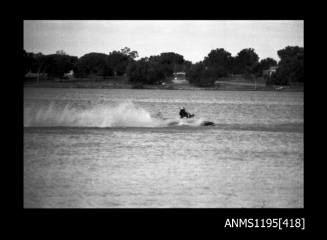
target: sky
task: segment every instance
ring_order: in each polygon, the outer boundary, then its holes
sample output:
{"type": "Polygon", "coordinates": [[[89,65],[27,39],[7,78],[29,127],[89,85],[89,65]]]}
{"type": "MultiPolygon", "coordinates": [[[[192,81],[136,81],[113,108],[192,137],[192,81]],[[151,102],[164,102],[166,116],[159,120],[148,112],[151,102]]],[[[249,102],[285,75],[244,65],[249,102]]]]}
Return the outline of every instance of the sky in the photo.
{"type": "Polygon", "coordinates": [[[260,59],[271,57],[278,61],[277,51],[288,46],[297,46],[304,47],[304,20],[280,21],[272,20],[268,21],[260,20],[235,21],[229,20],[217,20],[213,21],[201,20],[117,20],[105,21],[93,20],[89,21],[81,20],[24,20],[24,49],[28,52],[52,54],[59,50],[64,50],[67,54],[80,57],[87,53],[94,52],[107,53],[127,47],[138,52],[140,58],[159,54],[163,52],[174,52],[183,55],[185,60],[194,62],[202,61],[212,49],[223,48],[234,56],[244,48],[254,48],[260,59]]]}

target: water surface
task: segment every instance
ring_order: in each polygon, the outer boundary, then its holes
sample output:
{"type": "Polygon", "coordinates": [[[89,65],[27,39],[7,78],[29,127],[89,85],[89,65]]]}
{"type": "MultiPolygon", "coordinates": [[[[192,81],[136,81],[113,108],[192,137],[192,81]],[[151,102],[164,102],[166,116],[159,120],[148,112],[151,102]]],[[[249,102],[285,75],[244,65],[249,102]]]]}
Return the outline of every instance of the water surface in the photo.
{"type": "Polygon", "coordinates": [[[207,207],[220,208],[303,207],[303,92],[219,91],[155,90],[56,89],[25,88],[24,96],[24,206],[28,208],[33,207],[51,208],[74,207],[118,208],[133,207],[207,207]],[[207,120],[215,122],[216,126],[201,127],[198,123],[167,126],[164,121],[152,117],[160,111],[168,120],[177,120],[178,109],[182,106],[196,115],[198,121],[207,120]]]}

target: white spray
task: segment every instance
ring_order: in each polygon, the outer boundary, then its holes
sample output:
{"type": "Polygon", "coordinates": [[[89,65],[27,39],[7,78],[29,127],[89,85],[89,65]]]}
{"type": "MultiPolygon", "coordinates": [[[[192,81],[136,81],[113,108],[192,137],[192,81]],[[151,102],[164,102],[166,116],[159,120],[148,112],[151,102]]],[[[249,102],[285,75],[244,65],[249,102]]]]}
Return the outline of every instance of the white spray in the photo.
{"type": "Polygon", "coordinates": [[[103,128],[108,127],[156,127],[177,126],[181,126],[185,125],[190,126],[200,126],[202,119],[194,120],[182,120],[178,119],[168,120],[163,120],[152,117],[148,111],[140,107],[135,106],[132,102],[124,102],[114,106],[101,104],[85,109],[79,109],[67,103],[64,107],[60,107],[53,102],[46,106],[30,107],[24,107],[24,126],[27,127],[99,127],[103,128]]]}

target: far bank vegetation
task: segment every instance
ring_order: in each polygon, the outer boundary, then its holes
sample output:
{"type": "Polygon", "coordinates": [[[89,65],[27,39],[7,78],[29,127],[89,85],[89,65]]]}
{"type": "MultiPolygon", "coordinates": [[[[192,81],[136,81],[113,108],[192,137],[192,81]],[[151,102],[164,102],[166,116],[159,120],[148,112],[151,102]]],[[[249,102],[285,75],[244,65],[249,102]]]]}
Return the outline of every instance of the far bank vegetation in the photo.
{"type": "Polygon", "coordinates": [[[171,83],[174,78],[182,76],[193,86],[200,87],[213,87],[219,85],[219,82],[224,82],[233,81],[263,84],[267,86],[275,85],[280,86],[285,86],[304,83],[304,48],[296,46],[288,46],[283,49],[278,50],[279,62],[271,58],[260,59],[253,48],[242,49],[235,57],[229,52],[222,48],[212,49],[202,61],[194,63],[185,59],[182,55],[172,52],[166,52],[148,57],[138,58],[138,52],[126,47],[118,51],[114,51],[107,53],[88,53],[79,58],[75,56],[70,56],[61,50],[53,54],[45,55],[41,53],[35,53],[23,51],[23,60],[24,66],[23,70],[24,78],[24,82],[88,82],[105,82],[112,85],[116,84],[119,85],[128,84],[136,88],[141,88],[145,85],[163,85],[171,83]]]}

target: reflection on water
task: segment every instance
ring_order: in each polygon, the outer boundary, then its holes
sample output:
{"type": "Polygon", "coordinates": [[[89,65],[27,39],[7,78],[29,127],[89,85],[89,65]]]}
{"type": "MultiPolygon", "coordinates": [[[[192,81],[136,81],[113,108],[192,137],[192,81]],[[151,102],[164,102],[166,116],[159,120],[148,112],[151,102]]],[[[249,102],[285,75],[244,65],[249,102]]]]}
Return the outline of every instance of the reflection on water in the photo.
{"type": "Polygon", "coordinates": [[[73,109],[91,109],[101,104],[110,106],[117,105],[128,98],[138,107],[151,114],[160,111],[166,118],[175,118],[181,104],[199,117],[218,123],[213,127],[114,127],[110,128],[86,127],[38,127],[24,128],[24,207],[194,207],[216,207],[220,208],[239,207],[303,207],[303,93],[269,92],[250,92],[126,90],[70,89],[24,89],[24,122],[27,109],[34,111],[52,103],[57,106],[70,104],[73,109]]]}

